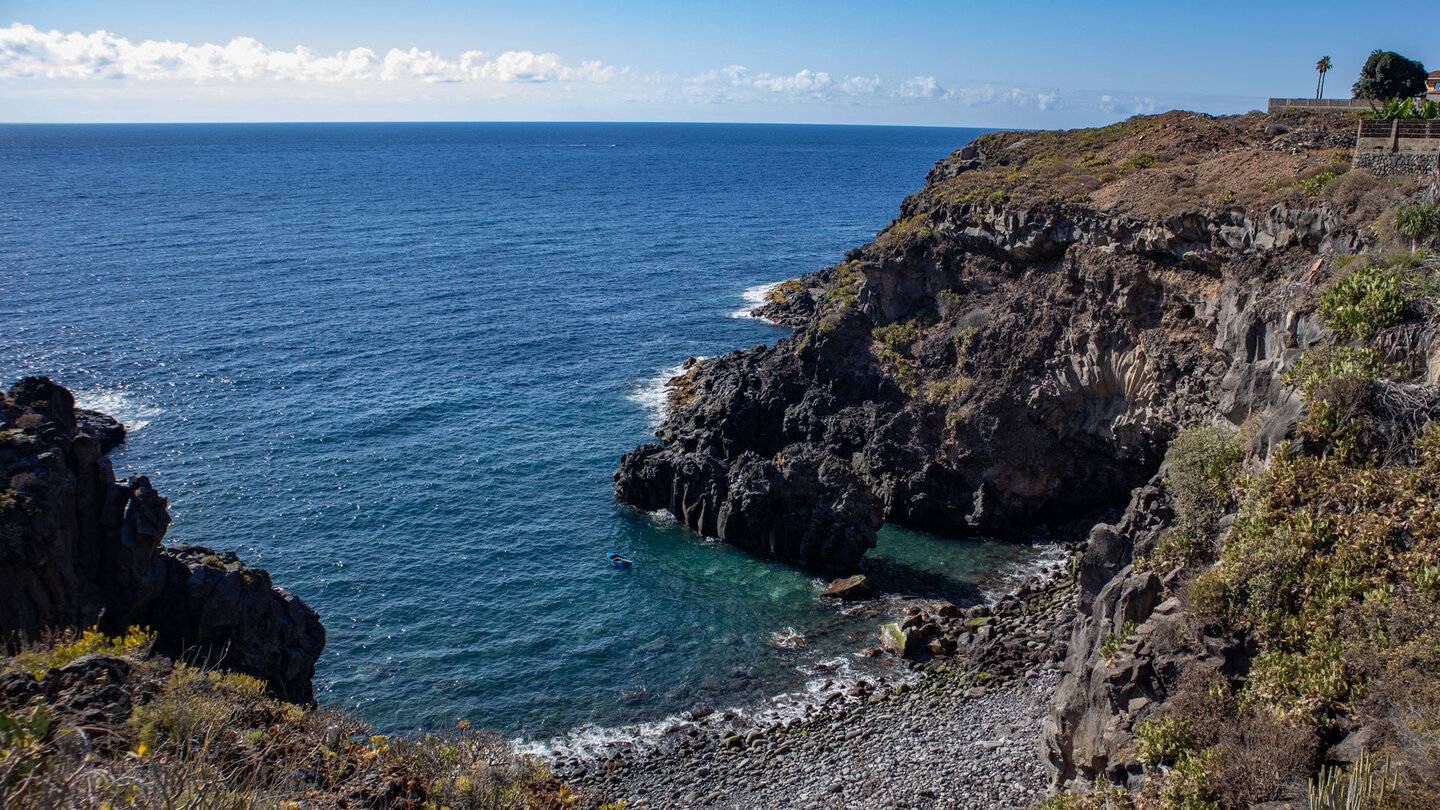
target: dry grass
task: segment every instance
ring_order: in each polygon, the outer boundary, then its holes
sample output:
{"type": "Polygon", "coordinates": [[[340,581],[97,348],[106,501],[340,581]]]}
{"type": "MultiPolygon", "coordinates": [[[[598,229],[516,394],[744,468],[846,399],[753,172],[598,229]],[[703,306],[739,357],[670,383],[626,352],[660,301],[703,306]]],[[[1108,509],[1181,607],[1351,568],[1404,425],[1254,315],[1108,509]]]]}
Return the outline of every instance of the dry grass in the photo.
{"type": "MultiPolygon", "coordinates": [[[[1019,205],[1079,203],[1110,213],[1156,218],[1199,209],[1213,210],[1237,206],[1260,212],[1279,202],[1311,204],[1348,173],[1355,120],[1352,114],[1289,111],[1272,115],[1254,113],[1220,118],[1176,110],[1159,115],[1141,116],[1104,127],[1069,131],[1003,132],[984,135],[973,142],[983,156],[984,166],[929,185],[917,195],[917,212],[955,204],[1019,205]]],[[[1349,180],[1334,192],[1337,204],[1367,223],[1404,196],[1387,181],[1349,180]]],[[[949,159],[957,164],[963,160],[958,154],[949,159]]]]}
{"type": "Polygon", "coordinates": [[[139,657],[144,634],[134,633],[116,642],[88,632],[50,645],[29,645],[0,663],[0,771],[0,807],[22,810],[61,808],[170,808],[190,810],[232,810],[343,807],[527,810],[592,806],[551,777],[539,761],[519,754],[503,738],[462,724],[446,732],[394,737],[375,735],[364,721],[343,712],[297,706],[266,697],[262,682],[252,678],[139,657]],[[34,696],[17,705],[25,678],[47,675],[64,689],[55,700],[34,696]],[[116,658],[85,659],[64,672],[53,670],[88,654],[111,656],[126,656],[107,669],[116,658]],[[100,677],[78,675],[90,666],[100,677]],[[116,683],[114,672],[129,672],[116,683]]]}

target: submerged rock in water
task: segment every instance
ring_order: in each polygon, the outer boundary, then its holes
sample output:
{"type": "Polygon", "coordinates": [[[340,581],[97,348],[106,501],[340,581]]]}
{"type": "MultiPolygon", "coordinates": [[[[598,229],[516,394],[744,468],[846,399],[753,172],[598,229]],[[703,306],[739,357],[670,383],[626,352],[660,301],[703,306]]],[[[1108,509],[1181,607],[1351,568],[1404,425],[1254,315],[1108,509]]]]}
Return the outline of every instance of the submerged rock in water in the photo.
{"type": "Polygon", "coordinates": [[[834,598],[843,601],[853,601],[867,598],[874,594],[875,590],[865,575],[859,574],[835,580],[818,596],[822,598],[834,598]]]}
{"type": "Polygon", "coordinates": [[[114,634],[139,625],[157,632],[157,652],[260,677],[279,696],[298,702],[311,701],[314,666],[325,644],[325,632],[316,613],[297,597],[273,586],[266,571],[242,565],[234,554],[181,545],[165,548],[161,544],[171,521],[167,502],[143,475],[117,482],[105,452],[124,438],[124,427],[106,415],[75,409],[71,392],[45,378],[28,377],[0,396],[0,579],[0,633],[36,638],[53,629],[95,627],[114,634]]]}
{"type": "Polygon", "coordinates": [[[770,645],[779,649],[796,649],[806,647],[809,641],[803,634],[791,627],[787,627],[771,634],[769,641],[770,645]]]}

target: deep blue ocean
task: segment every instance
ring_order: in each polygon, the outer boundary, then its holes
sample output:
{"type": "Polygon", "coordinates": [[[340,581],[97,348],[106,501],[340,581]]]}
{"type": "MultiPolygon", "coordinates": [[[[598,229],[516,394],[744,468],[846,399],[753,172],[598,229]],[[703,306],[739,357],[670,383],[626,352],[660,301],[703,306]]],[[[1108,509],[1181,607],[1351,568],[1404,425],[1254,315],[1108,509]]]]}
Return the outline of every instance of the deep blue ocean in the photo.
{"type": "MultiPolygon", "coordinates": [[[[117,474],[149,473],[175,515],[168,539],[237,550],[320,611],[329,632],[316,683],[321,702],[354,707],[386,730],[466,720],[529,739],[651,721],[695,705],[742,706],[806,688],[819,661],[861,667],[854,651],[873,642],[877,620],[817,604],[818,579],[693,536],[665,519],[620,509],[611,496],[611,475],[622,453],[649,439],[663,403],[660,385],[683,359],[779,340],[785,330],[736,314],[758,287],[831,265],[886,224],[935,160],[967,142],[977,130],[850,127],[598,124],[346,124],[340,125],[0,126],[0,378],[46,373],[76,391],[81,404],[113,413],[131,428],[129,443],[115,454],[117,474]],[[633,556],[636,567],[617,571],[602,556],[612,550],[633,556]],[[806,636],[806,646],[786,647],[787,630],[806,636]]],[[[866,569],[896,585],[972,599],[1037,552],[993,543],[948,541],[887,528],[866,569]]]]}

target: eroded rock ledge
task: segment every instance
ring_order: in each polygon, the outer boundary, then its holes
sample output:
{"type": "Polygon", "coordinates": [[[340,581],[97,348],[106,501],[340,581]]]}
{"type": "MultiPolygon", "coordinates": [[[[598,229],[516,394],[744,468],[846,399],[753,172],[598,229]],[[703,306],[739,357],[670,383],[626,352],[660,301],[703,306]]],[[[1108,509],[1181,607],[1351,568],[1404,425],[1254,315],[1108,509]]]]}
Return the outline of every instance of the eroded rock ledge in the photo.
{"type": "Polygon", "coordinates": [[[325,644],[325,632],[317,614],[300,599],[272,585],[268,572],[243,565],[235,555],[187,545],[161,546],[170,521],[166,501],[143,475],[116,482],[107,452],[124,440],[124,428],[109,416],[75,408],[71,392],[45,378],[25,378],[0,397],[0,619],[0,634],[36,638],[53,629],[98,627],[116,633],[134,626],[150,627],[157,635],[158,652],[260,677],[279,696],[298,702],[311,702],[314,665],[325,644]]]}
{"type": "MultiPolygon", "coordinates": [[[[1313,115],[1213,117],[1174,112],[1072,133],[1004,133],[942,160],[878,238],[834,266],[783,285],[759,312],[796,330],[780,342],[693,363],[672,384],[671,410],[654,443],[625,456],[615,477],[617,498],[643,509],[667,509],[691,529],[784,561],[842,570],[855,564],[868,542],[803,543],[792,529],[786,543],[762,537],[779,505],[822,516],[828,536],[873,537],[874,513],[832,506],[873,503],[882,521],[948,534],[1024,535],[1036,523],[1095,525],[1077,563],[1073,621],[1050,644],[1065,664],[1040,742],[1054,788],[1090,789],[1098,779],[1138,791],[1154,773],[1136,757],[1136,724],[1173,710],[1180,679],[1243,682],[1253,665],[1253,639],[1193,620],[1182,597],[1191,571],[1151,569],[1146,561],[1177,521],[1161,464],[1177,431],[1199,425],[1224,426],[1258,466],[1292,443],[1304,402],[1285,374],[1307,349],[1339,342],[1316,311],[1322,291],[1341,276],[1340,256],[1375,251],[1389,240],[1375,225],[1383,212],[1419,199],[1419,187],[1349,171],[1348,124],[1313,115]],[[801,459],[814,484],[781,487],[776,498],[746,498],[756,479],[777,480],[787,459],[801,459]],[[1235,185],[1224,193],[1185,199],[1183,211],[1169,206],[1197,176],[1235,185]],[[1052,197],[1061,181],[1082,184],[1083,195],[1052,197]]],[[[1433,387],[1440,378],[1440,343],[1433,313],[1391,325],[1369,341],[1397,378],[1433,387]]],[[[1314,763],[1355,761],[1369,727],[1330,728],[1314,763]]]]}
{"type": "Polygon", "coordinates": [[[1223,419],[1235,423],[1293,397],[1279,374],[1322,330],[1305,306],[1314,293],[1298,278],[1318,254],[1357,248],[1364,238],[1327,210],[1278,205],[1257,218],[1242,211],[1209,212],[1144,222],[1074,205],[1041,205],[1027,210],[962,204],[941,206],[896,223],[856,258],[804,280],[793,292],[813,313],[795,333],[777,343],[694,363],[676,383],[659,445],[642,447],[624,457],[615,477],[617,498],[644,510],[667,509],[689,528],[774,558],[837,571],[853,568],[882,520],[938,533],[1006,535],[1122,504],[1129,491],[1153,474],[1177,425],[1223,419]],[[777,525],[777,517],[799,509],[802,525],[777,525]]]}

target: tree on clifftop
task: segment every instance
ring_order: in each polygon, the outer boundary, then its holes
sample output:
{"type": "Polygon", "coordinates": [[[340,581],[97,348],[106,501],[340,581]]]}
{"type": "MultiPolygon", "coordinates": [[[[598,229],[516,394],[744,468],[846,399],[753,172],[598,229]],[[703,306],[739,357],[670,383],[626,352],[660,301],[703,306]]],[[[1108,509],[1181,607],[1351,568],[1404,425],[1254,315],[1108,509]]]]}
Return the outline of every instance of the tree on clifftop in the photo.
{"type": "Polygon", "coordinates": [[[1362,69],[1359,80],[1351,87],[1355,98],[1381,99],[1414,97],[1425,92],[1426,69],[1420,62],[1409,59],[1397,53],[1377,49],[1370,55],[1362,69]]]}
{"type": "Polygon", "coordinates": [[[1320,99],[1323,94],[1323,84],[1325,75],[1332,67],[1331,59],[1328,55],[1321,58],[1316,65],[1316,69],[1319,74],[1319,78],[1317,82],[1317,91],[1316,100],[1320,99]]]}

